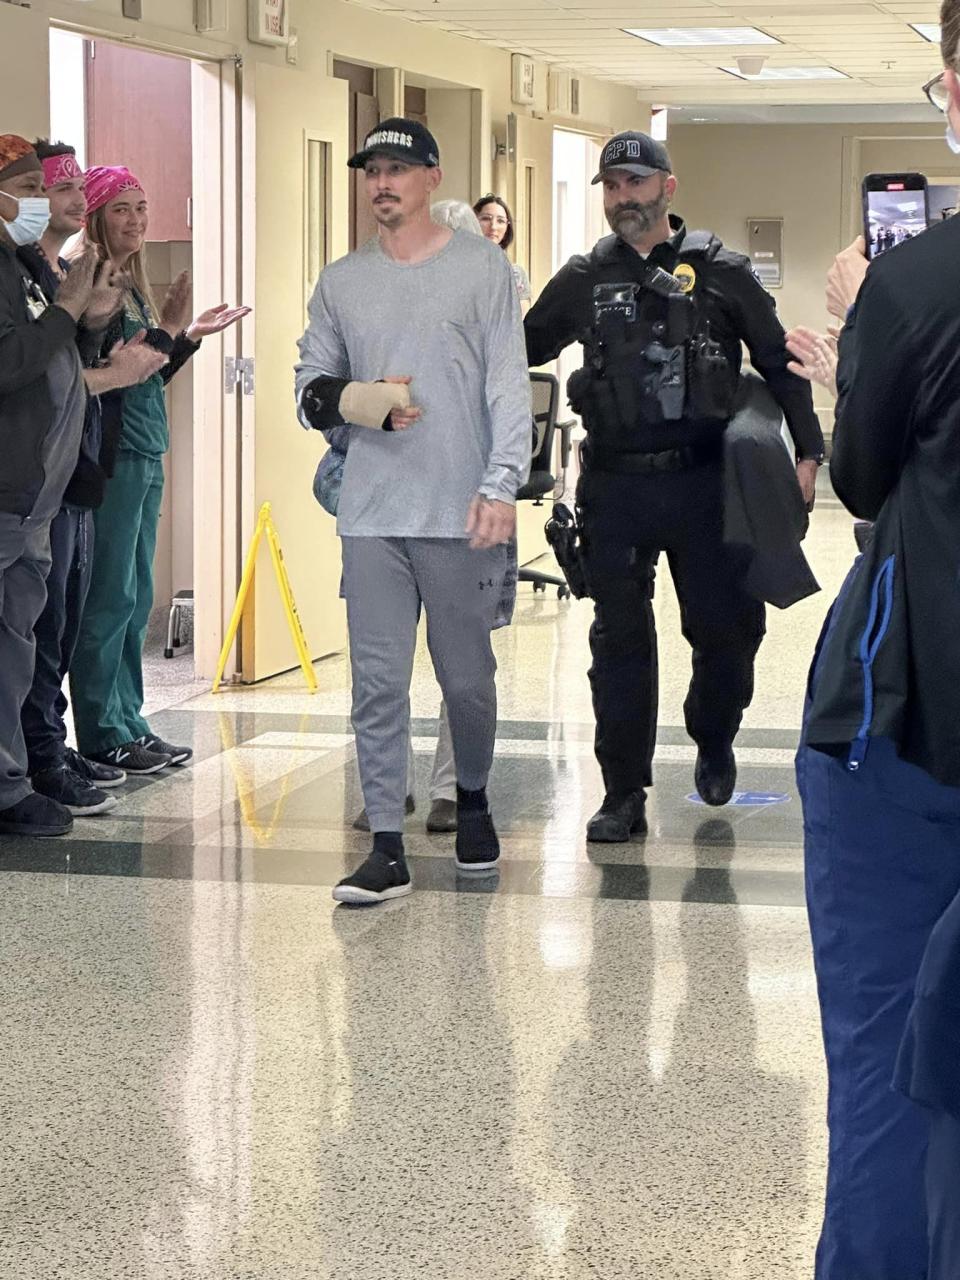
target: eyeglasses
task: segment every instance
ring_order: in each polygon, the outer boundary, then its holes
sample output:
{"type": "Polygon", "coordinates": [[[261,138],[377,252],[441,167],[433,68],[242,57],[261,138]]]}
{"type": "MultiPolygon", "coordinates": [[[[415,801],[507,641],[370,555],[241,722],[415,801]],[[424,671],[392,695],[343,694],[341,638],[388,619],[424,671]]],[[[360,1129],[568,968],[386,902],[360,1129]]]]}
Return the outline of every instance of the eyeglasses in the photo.
{"type": "Polygon", "coordinates": [[[498,226],[509,226],[508,220],[505,216],[499,215],[482,214],[478,216],[480,222],[498,226]]]}
{"type": "Polygon", "coordinates": [[[941,72],[923,86],[923,91],[929,101],[938,111],[945,113],[949,105],[949,94],[944,79],[944,72],[941,72]]]}

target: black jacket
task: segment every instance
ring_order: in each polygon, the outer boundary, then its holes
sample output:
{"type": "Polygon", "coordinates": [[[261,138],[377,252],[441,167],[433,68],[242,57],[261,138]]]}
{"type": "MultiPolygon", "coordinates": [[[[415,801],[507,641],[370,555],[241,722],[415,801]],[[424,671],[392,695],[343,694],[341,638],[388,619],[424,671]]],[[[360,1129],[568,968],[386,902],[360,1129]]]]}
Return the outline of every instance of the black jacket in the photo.
{"type": "Polygon", "coordinates": [[[784,609],[820,590],[801,547],[809,526],[809,518],[793,465],[781,437],[781,411],[765,383],[755,375],[742,375],[734,415],[724,433],[724,543],[734,548],[745,567],[741,586],[752,597],[784,609]]]}
{"type": "Polygon", "coordinates": [[[832,751],[848,746],[851,767],[857,768],[873,736],[894,739],[902,757],[948,785],[960,786],[960,303],[960,217],[941,224],[878,258],[872,265],[841,340],[837,411],[831,474],[837,492],[853,515],[876,522],[873,538],[838,600],[823,652],[805,741],[832,751]]]}
{"type": "MultiPolygon", "coordinates": [[[[748,259],[723,247],[710,263],[697,261],[698,288],[712,337],[721,344],[731,365],[739,372],[742,362],[742,342],[748,347],[754,368],[763,376],[785,415],[799,458],[821,458],[824,438],[814,410],[811,387],[789,371],[783,328],[777,317],[774,302],[753,273],[748,259]]],[[[655,248],[646,261],[615,234],[601,240],[590,255],[575,255],[551,280],[524,320],[529,364],[538,366],[552,359],[589,329],[593,319],[593,287],[599,282],[642,281],[649,263],[671,273],[682,259],[679,249],[687,233],[681,220],[671,216],[672,238],[655,248]]],[[[686,442],[679,438],[669,444],[686,442]]]]}
{"type": "Polygon", "coordinates": [[[55,420],[55,412],[46,372],[56,352],[76,341],[77,326],[67,311],[52,305],[35,321],[27,308],[26,272],[11,248],[0,243],[0,459],[0,511],[23,517],[29,515],[45,481],[42,459],[43,443],[55,420]]]}
{"type": "MultiPolygon", "coordinates": [[[[76,467],[64,494],[62,505],[92,510],[102,504],[105,478],[99,463],[101,443],[101,417],[99,397],[87,394],[82,440],[76,467]]],[[[46,258],[35,244],[17,250],[17,257],[43,289],[45,296],[51,300],[55,298],[60,282],[46,258]]],[[[77,332],[78,351],[84,368],[94,367],[98,363],[104,334],[87,329],[82,320],[77,332]]],[[[59,265],[63,271],[69,270],[69,263],[61,259],[59,265]]]]}

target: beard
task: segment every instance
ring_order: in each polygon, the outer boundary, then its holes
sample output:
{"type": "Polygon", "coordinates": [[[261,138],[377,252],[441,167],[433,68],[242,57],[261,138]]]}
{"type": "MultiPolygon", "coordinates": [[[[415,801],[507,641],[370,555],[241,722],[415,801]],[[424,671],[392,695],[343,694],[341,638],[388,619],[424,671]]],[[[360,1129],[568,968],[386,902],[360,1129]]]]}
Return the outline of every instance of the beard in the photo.
{"type": "Polygon", "coordinates": [[[642,239],[658,225],[669,208],[669,198],[663,189],[658,197],[648,202],[624,202],[607,211],[606,216],[612,231],[630,245],[642,239]]]}
{"type": "Polygon", "coordinates": [[[383,226],[390,227],[398,223],[403,217],[399,202],[393,199],[384,199],[379,201],[375,201],[373,205],[373,213],[378,223],[383,226]]]}

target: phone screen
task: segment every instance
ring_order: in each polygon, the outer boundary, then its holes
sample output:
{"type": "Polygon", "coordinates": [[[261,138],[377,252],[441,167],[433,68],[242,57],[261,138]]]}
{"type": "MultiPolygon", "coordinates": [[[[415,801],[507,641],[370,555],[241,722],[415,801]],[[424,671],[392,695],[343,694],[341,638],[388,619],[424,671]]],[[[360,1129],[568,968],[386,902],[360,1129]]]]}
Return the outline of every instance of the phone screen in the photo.
{"type": "Polygon", "coordinates": [[[892,176],[875,186],[881,189],[871,189],[870,179],[864,186],[864,232],[867,245],[867,256],[872,259],[926,230],[928,224],[927,211],[927,195],[925,186],[912,188],[910,176],[899,178],[892,176]]]}

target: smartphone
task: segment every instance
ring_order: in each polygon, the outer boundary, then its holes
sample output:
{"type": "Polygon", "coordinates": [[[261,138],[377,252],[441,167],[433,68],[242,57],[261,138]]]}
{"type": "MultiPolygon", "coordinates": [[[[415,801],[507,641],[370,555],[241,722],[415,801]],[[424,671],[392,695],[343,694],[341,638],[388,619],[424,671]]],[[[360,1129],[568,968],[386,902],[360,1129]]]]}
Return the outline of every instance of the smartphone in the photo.
{"type": "Polygon", "coordinates": [[[929,221],[927,179],[921,173],[910,172],[887,174],[868,174],[862,183],[863,229],[868,258],[872,260],[881,254],[926,230],[929,221]]]}

